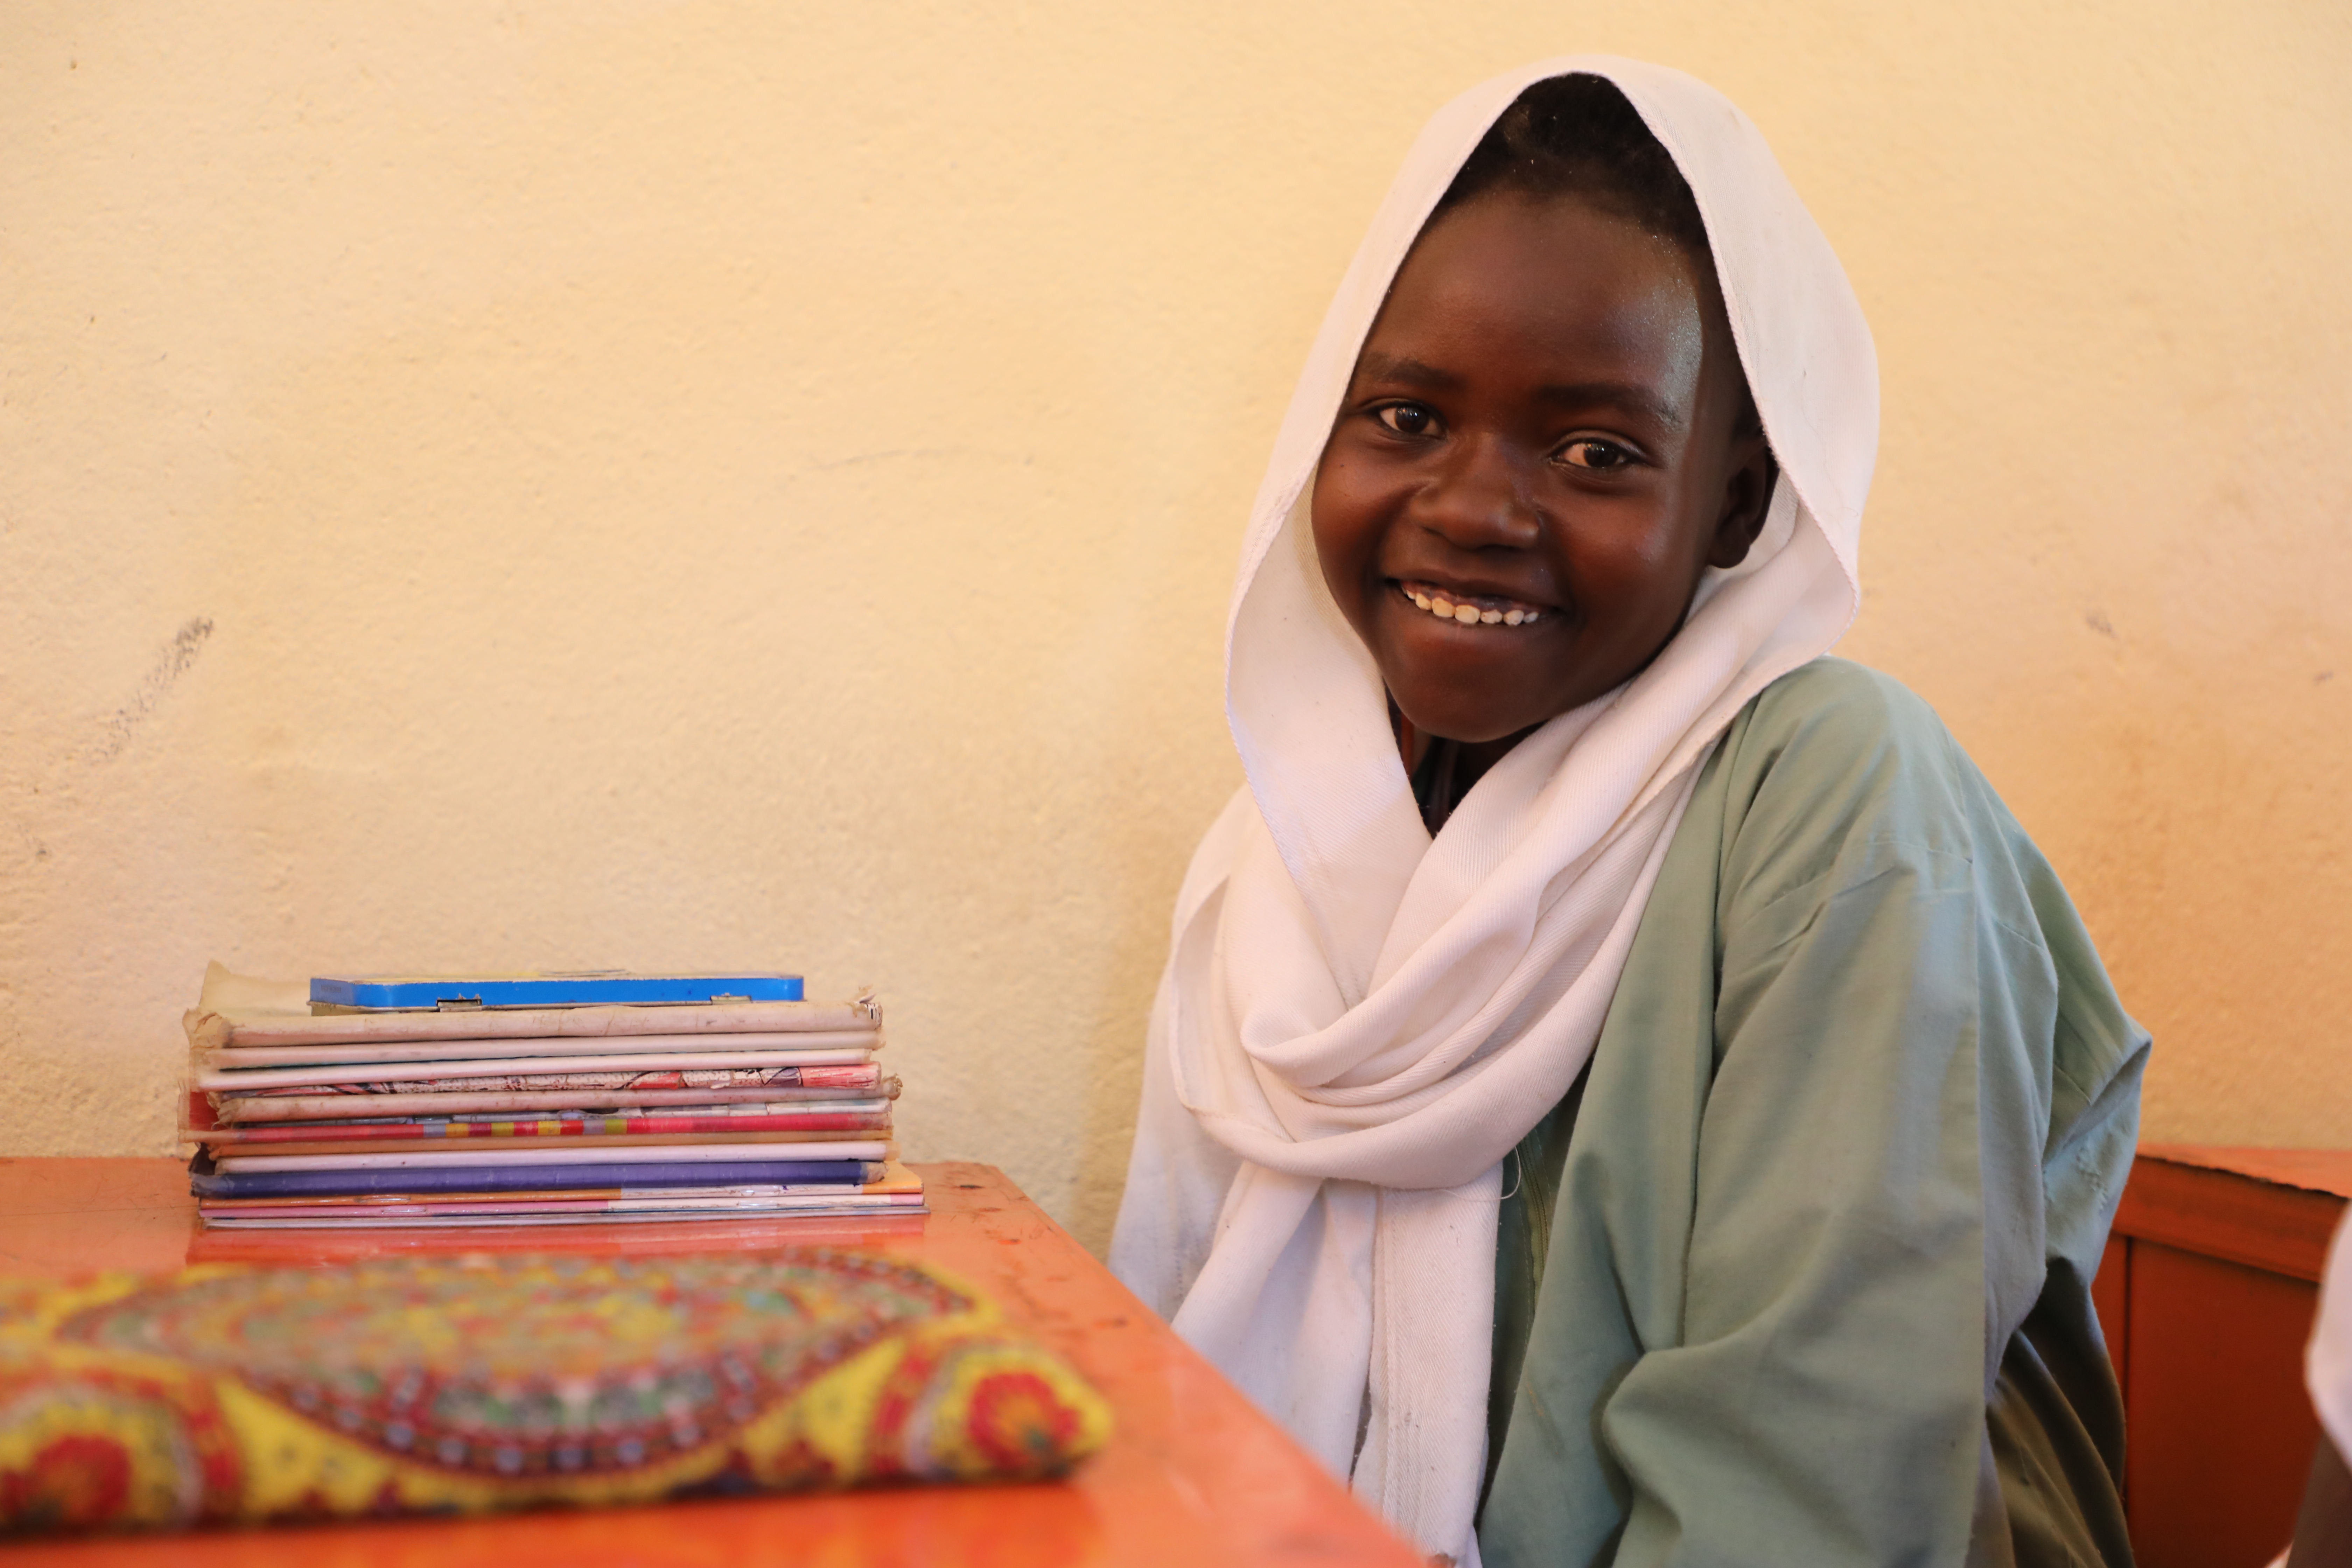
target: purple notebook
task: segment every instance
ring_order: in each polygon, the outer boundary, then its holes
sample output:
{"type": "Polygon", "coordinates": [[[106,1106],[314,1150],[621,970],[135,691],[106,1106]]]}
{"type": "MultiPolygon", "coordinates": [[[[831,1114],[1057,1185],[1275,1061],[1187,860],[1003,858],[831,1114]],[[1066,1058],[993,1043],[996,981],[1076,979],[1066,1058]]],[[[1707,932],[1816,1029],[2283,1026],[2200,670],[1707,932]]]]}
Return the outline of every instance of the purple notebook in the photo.
{"type": "Polygon", "coordinates": [[[218,1173],[207,1154],[191,1162],[191,1187],[196,1196],[217,1199],[411,1194],[489,1193],[782,1184],[856,1186],[883,1180],[883,1162],[825,1160],[545,1164],[218,1173]]]}

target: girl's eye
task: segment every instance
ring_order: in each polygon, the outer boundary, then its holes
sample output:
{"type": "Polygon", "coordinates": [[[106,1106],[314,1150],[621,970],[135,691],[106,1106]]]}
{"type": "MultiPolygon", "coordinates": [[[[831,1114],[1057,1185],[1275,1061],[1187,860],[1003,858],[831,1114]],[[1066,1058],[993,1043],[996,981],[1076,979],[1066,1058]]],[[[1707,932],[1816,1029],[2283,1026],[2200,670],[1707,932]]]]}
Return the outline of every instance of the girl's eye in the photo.
{"type": "Polygon", "coordinates": [[[1599,471],[1612,471],[1623,468],[1634,460],[1631,450],[1613,442],[1596,438],[1580,438],[1570,443],[1560,450],[1559,459],[1570,466],[1599,471]]]}
{"type": "Polygon", "coordinates": [[[1375,417],[1385,427],[1397,434],[1412,437],[1428,435],[1433,431],[1437,423],[1434,412],[1422,405],[1406,403],[1384,405],[1376,411],[1375,417]]]}

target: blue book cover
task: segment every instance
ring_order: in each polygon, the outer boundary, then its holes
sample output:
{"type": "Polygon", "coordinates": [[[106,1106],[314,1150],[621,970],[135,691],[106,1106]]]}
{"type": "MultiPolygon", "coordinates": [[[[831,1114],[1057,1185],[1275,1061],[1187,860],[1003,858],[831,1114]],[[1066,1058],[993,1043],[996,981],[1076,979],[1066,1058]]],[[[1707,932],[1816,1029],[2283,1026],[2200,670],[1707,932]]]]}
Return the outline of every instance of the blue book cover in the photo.
{"type": "Polygon", "coordinates": [[[882,1180],[882,1162],[811,1160],[505,1165],[219,1173],[207,1155],[199,1155],[190,1167],[192,1191],[201,1198],[314,1197],[394,1194],[493,1193],[785,1184],[834,1184],[852,1186],[882,1180]]]}
{"type": "Polygon", "coordinates": [[[548,1007],[610,1005],[649,1005],[751,1002],[792,1002],[804,999],[802,977],[773,973],[645,974],[616,971],[499,975],[427,976],[323,976],[311,979],[309,997],[313,1007],[373,1011],[434,1010],[445,1007],[548,1007]]]}

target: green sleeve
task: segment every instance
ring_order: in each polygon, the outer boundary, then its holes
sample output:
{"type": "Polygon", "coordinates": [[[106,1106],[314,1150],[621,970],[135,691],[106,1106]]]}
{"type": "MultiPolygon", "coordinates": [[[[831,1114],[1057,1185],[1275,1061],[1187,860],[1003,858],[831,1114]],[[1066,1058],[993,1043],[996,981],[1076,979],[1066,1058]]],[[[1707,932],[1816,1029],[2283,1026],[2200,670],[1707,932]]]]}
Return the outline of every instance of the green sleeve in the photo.
{"type": "Polygon", "coordinates": [[[2019,1024],[2049,1012],[2049,959],[1987,918],[1967,859],[1919,838],[1890,831],[1841,849],[1818,873],[1805,855],[1783,876],[1787,840],[1805,837],[1813,803],[1772,792],[1759,799],[1728,865],[1717,1029],[1720,1058],[1701,1136],[1680,1342],[1646,1355],[1631,1369],[1601,1415],[1633,1496],[1617,1563],[1959,1563],[1969,1537],[1986,1405],[1988,1274],[1984,1185],[2038,1163],[2027,1125],[2035,1096],[2019,1024]]]}
{"type": "Polygon", "coordinates": [[[1828,660],[1760,698],[1708,765],[1645,921],[1601,1040],[1567,1152],[1480,1540],[1489,1563],[1808,1564],[1961,1563],[2001,1506],[1987,1418],[2005,1351],[2042,1293],[2052,1261],[2093,1249],[2073,1282],[2085,1284],[2112,1207],[2111,1173],[2128,1160],[2142,1035],[2121,1014],[2055,880],[1933,715],[1892,681],[1828,660]]]}

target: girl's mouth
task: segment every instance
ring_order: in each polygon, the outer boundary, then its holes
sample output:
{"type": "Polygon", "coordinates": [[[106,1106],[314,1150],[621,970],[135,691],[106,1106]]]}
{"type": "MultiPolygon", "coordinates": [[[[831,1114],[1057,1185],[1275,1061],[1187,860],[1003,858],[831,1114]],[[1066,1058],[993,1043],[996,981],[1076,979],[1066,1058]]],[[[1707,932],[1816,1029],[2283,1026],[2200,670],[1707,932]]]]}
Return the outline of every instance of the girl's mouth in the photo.
{"type": "Polygon", "coordinates": [[[1546,612],[1546,607],[1504,597],[1467,595],[1423,582],[1409,580],[1392,580],[1399,594],[1414,607],[1435,617],[1465,626],[1523,626],[1538,622],[1546,612]]]}

